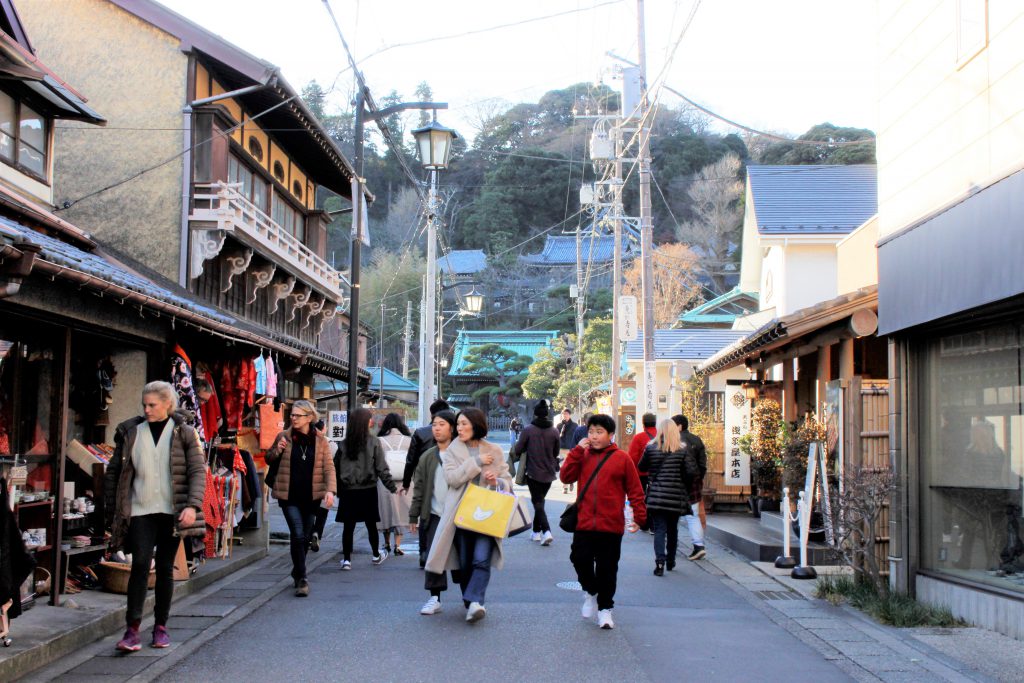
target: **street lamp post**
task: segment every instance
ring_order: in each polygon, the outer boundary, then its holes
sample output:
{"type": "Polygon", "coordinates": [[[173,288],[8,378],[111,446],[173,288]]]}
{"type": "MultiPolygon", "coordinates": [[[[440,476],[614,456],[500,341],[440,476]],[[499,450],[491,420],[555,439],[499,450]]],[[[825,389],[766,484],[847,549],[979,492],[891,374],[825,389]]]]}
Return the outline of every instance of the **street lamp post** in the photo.
{"type": "Polygon", "coordinates": [[[419,413],[421,423],[429,414],[429,406],[435,399],[436,388],[434,378],[435,352],[437,280],[436,238],[438,205],[437,184],[437,172],[447,167],[453,140],[457,138],[455,131],[438,123],[435,118],[427,125],[412,131],[423,167],[430,172],[427,217],[427,243],[426,284],[423,339],[424,364],[420,371],[420,398],[419,413]]]}
{"type": "Polygon", "coordinates": [[[377,122],[397,112],[413,109],[430,110],[447,109],[447,103],[435,102],[423,102],[401,103],[381,109],[368,110],[366,104],[368,99],[372,102],[368,88],[360,87],[357,92],[355,104],[353,169],[356,177],[353,181],[352,201],[353,205],[353,223],[350,240],[350,280],[348,372],[348,408],[350,412],[359,407],[358,392],[358,358],[361,246],[367,235],[364,206],[365,199],[364,156],[364,129],[366,121],[377,122]]]}
{"type": "MultiPolygon", "coordinates": [[[[440,389],[442,385],[442,370],[448,366],[443,347],[443,337],[445,325],[456,318],[479,317],[483,309],[484,295],[476,291],[474,285],[471,290],[461,297],[464,304],[464,308],[454,311],[441,311],[437,317],[438,325],[438,334],[436,342],[436,352],[440,357],[436,367],[436,386],[440,389]],[[450,315],[447,321],[442,316],[450,315]]],[[[447,285],[442,285],[442,290],[467,284],[467,282],[457,282],[447,285]]]]}

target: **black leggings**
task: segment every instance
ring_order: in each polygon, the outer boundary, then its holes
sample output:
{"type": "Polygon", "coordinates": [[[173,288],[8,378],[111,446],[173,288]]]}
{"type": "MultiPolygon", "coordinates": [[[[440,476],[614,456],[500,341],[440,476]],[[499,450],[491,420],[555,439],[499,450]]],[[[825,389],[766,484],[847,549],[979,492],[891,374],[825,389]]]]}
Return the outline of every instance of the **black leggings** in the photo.
{"type": "MultiPolygon", "coordinates": [[[[357,522],[346,520],[343,525],[343,555],[345,560],[351,560],[354,533],[357,522]]],[[[376,522],[366,521],[365,524],[372,552],[375,557],[379,555],[379,535],[376,522]]]]}
{"type": "Polygon", "coordinates": [[[534,517],[532,530],[539,533],[550,531],[550,527],[545,509],[545,498],[551,487],[552,482],[540,482],[528,477],[527,478],[527,483],[534,509],[534,517]]]}
{"type": "Polygon", "coordinates": [[[180,540],[175,534],[175,518],[173,514],[155,513],[130,518],[125,547],[132,555],[132,567],[128,584],[126,620],[128,626],[138,627],[141,621],[151,563],[155,552],[156,568],[155,603],[154,613],[155,625],[165,626],[168,620],[174,585],[173,578],[174,560],[180,540]]]}

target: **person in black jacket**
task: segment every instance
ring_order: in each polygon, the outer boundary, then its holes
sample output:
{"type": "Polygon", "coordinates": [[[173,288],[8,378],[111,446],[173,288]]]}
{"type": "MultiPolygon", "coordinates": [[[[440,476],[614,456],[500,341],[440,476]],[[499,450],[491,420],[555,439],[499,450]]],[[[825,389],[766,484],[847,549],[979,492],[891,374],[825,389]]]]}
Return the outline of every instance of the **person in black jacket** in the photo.
{"type": "Polygon", "coordinates": [[[691,515],[690,488],[699,471],[693,447],[681,438],[678,426],[669,418],[660,424],[658,434],[648,445],[641,457],[640,467],[649,472],[649,484],[646,500],[647,507],[654,529],[655,570],[653,575],[662,576],[666,567],[670,570],[674,569],[678,543],[678,524],[680,515],[691,515]]]}
{"type": "MultiPolygon", "coordinates": [[[[690,494],[693,519],[687,517],[687,523],[691,531],[695,544],[700,544],[703,553],[703,530],[706,525],[705,512],[702,503],[703,484],[707,471],[707,458],[705,446],[701,438],[688,430],[689,424],[688,418],[680,413],[671,418],[679,427],[682,440],[689,443],[694,452],[699,470],[699,476],[691,483],[690,494]],[[699,529],[694,525],[699,523],[699,529]]],[[[695,547],[694,553],[698,552],[695,547]]]]}
{"type": "MultiPolygon", "coordinates": [[[[400,495],[407,495],[413,476],[422,454],[436,445],[432,432],[431,422],[434,416],[444,410],[450,410],[449,404],[442,399],[438,399],[430,405],[431,420],[426,425],[419,428],[414,431],[407,453],[405,467],[403,473],[400,495]]],[[[419,551],[419,565],[421,569],[425,567],[427,541],[425,528],[421,524],[418,529],[419,551]]]]}
{"type": "Polygon", "coordinates": [[[535,512],[534,516],[532,540],[544,546],[550,545],[553,541],[549,523],[545,510],[545,498],[557,476],[559,448],[559,436],[549,417],[549,407],[543,399],[534,409],[534,420],[524,430],[512,449],[512,460],[518,463],[522,455],[526,453],[526,480],[535,512]]]}

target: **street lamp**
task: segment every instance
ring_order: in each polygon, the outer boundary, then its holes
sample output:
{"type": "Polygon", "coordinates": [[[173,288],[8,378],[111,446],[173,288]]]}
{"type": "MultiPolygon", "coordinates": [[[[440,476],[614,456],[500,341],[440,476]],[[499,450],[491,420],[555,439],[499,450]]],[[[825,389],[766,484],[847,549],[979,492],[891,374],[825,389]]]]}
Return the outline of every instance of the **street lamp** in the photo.
{"type": "Polygon", "coordinates": [[[469,292],[463,296],[467,312],[473,314],[478,314],[483,310],[484,295],[476,291],[475,287],[469,292]]]}
{"type": "Polygon", "coordinates": [[[423,361],[420,372],[420,399],[419,412],[421,421],[429,420],[429,406],[435,399],[436,388],[434,375],[435,359],[435,328],[437,288],[437,272],[436,239],[438,205],[437,182],[437,171],[447,168],[453,140],[458,137],[455,131],[436,122],[436,112],[434,118],[429,124],[413,131],[422,166],[430,172],[427,218],[428,222],[426,268],[426,282],[423,339],[423,361]]]}

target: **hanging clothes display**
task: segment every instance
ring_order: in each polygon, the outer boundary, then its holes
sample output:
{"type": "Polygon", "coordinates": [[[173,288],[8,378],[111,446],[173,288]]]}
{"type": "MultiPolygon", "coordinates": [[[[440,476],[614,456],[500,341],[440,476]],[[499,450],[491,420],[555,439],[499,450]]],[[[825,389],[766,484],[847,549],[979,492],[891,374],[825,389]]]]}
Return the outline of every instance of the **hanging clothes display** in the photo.
{"type": "Polygon", "coordinates": [[[208,433],[208,441],[213,439],[219,431],[222,418],[222,414],[217,386],[212,374],[207,366],[201,362],[196,364],[195,373],[196,384],[200,380],[204,381],[210,386],[211,396],[204,402],[200,402],[200,415],[205,428],[208,433]]]}
{"type": "Polygon", "coordinates": [[[203,512],[206,529],[205,540],[206,557],[214,557],[217,553],[217,534],[223,523],[224,502],[222,493],[216,479],[208,467],[206,474],[206,484],[203,503],[203,512]]]}
{"type": "Polygon", "coordinates": [[[254,366],[256,374],[256,382],[255,393],[258,395],[262,395],[267,394],[267,375],[266,360],[262,354],[257,356],[254,361],[254,366]]]}
{"type": "Polygon", "coordinates": [[[179,407],[189,411],[194,415],[195,425],[201,439],[208,441],[213,435],[207,435],[204,430],[202,418],[199,406],[199,402],[194,389],[192,366],[191,361],[180,345],[175,345],[171,360],[171,383],[174,387],[179,398],[179,407]]]}
{"type": "Polygon", "coordinates": [[[265,357],[266,389],[265,394],[270,397],[274,398],[278,396],[278,383],[277,370],[273,359],[268,352],[265,357]]]}

